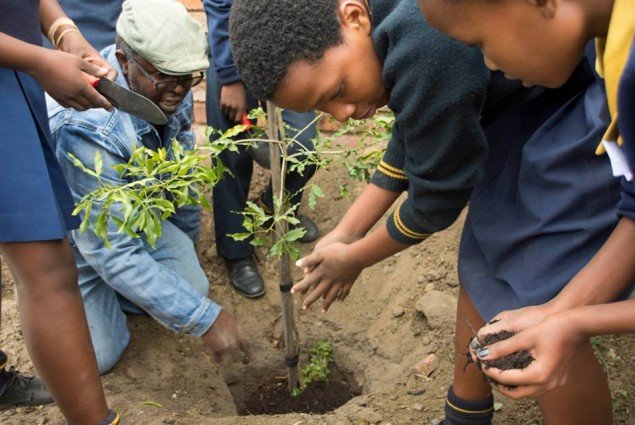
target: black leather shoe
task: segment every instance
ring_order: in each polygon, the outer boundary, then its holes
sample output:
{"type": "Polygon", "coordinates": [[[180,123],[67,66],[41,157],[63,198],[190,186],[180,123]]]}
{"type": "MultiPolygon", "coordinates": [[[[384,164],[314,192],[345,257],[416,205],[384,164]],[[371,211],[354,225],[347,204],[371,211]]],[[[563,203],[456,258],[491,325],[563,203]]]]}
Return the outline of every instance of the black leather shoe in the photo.
{"type": "Polygon", "coordinates": [[[226,260],[226,263],[231,284],[238,293],[248,298],[256,298],[262,296],[266,291],[263,279],[256,265],[253,256],[241,259],[233,260],[226,260]]]}
{"type": "Polygon", "coordinates": [[[301,242],[306,243],[315,241],[319,236],[320,232],[318,227],[316,223],[306,216],[301,214],[296,217],[301,222],[293,227],[298,228],[305,228],[305,233],[302,238],[298,239],[301,242]]]}

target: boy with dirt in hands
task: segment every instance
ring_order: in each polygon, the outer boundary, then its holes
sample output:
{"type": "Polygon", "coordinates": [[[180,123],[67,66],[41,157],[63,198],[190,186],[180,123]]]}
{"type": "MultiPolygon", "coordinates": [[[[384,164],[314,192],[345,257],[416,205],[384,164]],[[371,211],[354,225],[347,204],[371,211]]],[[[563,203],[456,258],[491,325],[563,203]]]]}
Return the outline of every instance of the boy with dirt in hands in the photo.
{"type": "MultiPolygon", "coordinates": [[[[327,112],[339,120],[370,117],[385,104],[395,113],[396,120],[385,155],[367,188],[347,212],[336,228],[319,241],[313,253],[297,262],[306,275],[291,292],[310,292],[303,302],[303,309],[322,298],[322,311],[326,311],[335,299],[344,300],[362,270],[450,225],[470,200],[460,251],[458,307],[454,350],[463,354],[473,334],[466,321],[478,328],[502,310],[538,304],[553,298],[594,255],[615,226],[619,187],[605,158],[592,155],[608,123],[605,94],[586,57],[577,56],[573,72],[560,89],[524,88],[520,82],[509,82],[499,73],[488,72],[477,49],[458,45],[433,29],[420,15],[415,0],[379,1],[335,0],[331,2],[235,0],[230,25],[234,58],[244,82],[254,93],[283,107],[298,111],[315,109],[327,112]],[[369,231],[404,192],[409,195],[388,217],[385,225],[369,231]],[[587,170],[581,181],[579,168],[587,170]],[[549,284],[541,284],[548,273],[549,284]]],[[[485,382],[479,369],[457,354],[453,384],[448,391],[444,424],[491,424],[493,405],[490,385],[485,382]]],[[[594,399],[606,408],[608,389],[598,363],[591,367],[567,393],[578,405],[565,404],[564,417],[578,408],[580,423],[593,416],[594,399]],[[591,392],[585,383],[601,383],[591,392]],[[579,404],[591,407],[591,411],[579,409],[579,404]]],[[[547,416],[554,423],[564,416],[547,416]]]]}
{"type": "MultiPolygon", "coordinates": [[[[483,360],[491,360],[525,349],[536,359],[526,369],[503,371],[496,369],[483,370],[486,374],[502,384],[496,389],[512,398],[536,397],[544,408],[559,409],[558,394],[563,394],[578,380],[576,375],[587,375],[585,353],[591,353],[589,336],[635,331],[635,304],[633,300],[611,304],[635,278],[635,252],[632,247],[635,236],[635,198],[633,194],[633,171],[635,167],[635,56],[635,3],[628,0],[602,1],[568,0],[562,1],[544,0],[466,1],[420,0],[420,6],[430,23],[454,38],[467,44],[480,46],[487,66],[530,84],[558,87],[568,78],[586,43],[594,38],[598,50],[596,68],[604,82],[612,121],[606,133],[597,140],[599,155],[607,151],[615,176],[621,176],[622,196],[618,205],[619,223],[602,248],[553,300],[533,307],[501,312],[493,318],[497,322],[480,329],[479,336],[504,330],[517,332],[512,338],[486,347],[473,342],[473,355],[483,360]]],[[[598,395],[589,404],[574,397],[567,397],[568,405],[576,405],[580,415],[603,403],[603,410],[598,410],[596,415],[577,420],[573,415],[551,420],[547,423],[611,423],[611,403],[606,394],[598,395]]],[[[579,169],[580,179],[585,179],[585,169],[579,169]]]]}

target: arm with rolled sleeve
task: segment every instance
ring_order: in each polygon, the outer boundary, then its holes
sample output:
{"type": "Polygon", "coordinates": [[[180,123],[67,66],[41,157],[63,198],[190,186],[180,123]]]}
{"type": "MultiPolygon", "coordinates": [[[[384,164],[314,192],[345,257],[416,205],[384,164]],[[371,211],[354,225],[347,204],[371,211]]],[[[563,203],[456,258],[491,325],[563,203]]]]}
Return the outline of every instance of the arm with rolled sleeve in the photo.
{"type": "MultiPolygon", "coordinates": [[[[203,335],[212,325],[220,312],[221,307],[200,294],[174,270],[159,263],[152,258],[142,238],[133,238],[118,230],[111,222],[108,227],[108,238],[112,249],[106,247],[103,240],[89,230],[85,232],[74,231],[73,235],[78,248],[86,260],[113,289],[143,309],[163,325],[176,332],[199,336],[203,335]]],[[[130,154],[125,147],[129,144],[126,140],[137,140],[131,123],[119,122],[118,125],[129,125],[128,131],[117,133],[123,137],[117,137],[114,132],[107,134],[95,128],[73,125],[65,125],[55,131],[54,136],[58,144],[57,150],[59,158],[76,200],[99,187],[98,181],[73,165],[67,154],[72,153],[89,168],[94,169],[95,152],[100,151],[103,161],[102,181],[114,185],[122,185],[130,182],[121,179],[118,172],[112,169],[114,165],[127,163],[130,154]]],[[[94,219],[101,209],[101,205],[97,200],[90,211],[94,219]]],[[[114,204],[111,208],[116,211],[121,205],[114,204]]]]}

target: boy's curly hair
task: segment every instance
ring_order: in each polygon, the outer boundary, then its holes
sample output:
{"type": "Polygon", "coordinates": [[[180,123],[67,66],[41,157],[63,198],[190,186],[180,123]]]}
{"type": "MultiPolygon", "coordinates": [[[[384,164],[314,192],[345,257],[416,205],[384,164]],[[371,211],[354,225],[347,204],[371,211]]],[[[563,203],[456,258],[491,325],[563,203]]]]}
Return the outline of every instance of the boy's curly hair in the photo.
{"type": "Polygon", "coordinates": [[[251,93],[262,99],[271,99],[293,63],[297,61],[306,61],[314,63],[321,59],[327,49],[342,43],[341,25],[337,14],[338,0],[234,0],[230,14],[229,31],[232,54],[242,81],[251,93]]]}

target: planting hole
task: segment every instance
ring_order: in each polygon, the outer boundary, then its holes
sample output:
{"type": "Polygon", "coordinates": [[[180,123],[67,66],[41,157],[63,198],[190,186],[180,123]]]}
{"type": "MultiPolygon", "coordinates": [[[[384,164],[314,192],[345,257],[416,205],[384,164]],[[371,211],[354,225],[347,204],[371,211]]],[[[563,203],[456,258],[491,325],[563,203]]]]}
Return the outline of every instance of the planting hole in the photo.
{"type": "Polygon", "coordinates": [[[344,404],[354,397],[361,394],[357,385],[349,374],[336,364],[330,364],[331,371],[328,383],[324,382],[311,382],[299,396],[292,396],[288,387],[286,371],[280,371],[279,375],[270,378],[259,386],[255,391],[246,397],[243,406],[239,406],[239,415],[259,415],[297,413],[312,413],[317,414],[330,412],[344,404]]]}

